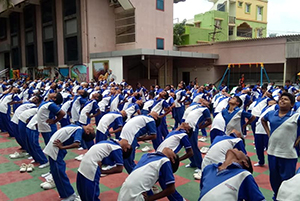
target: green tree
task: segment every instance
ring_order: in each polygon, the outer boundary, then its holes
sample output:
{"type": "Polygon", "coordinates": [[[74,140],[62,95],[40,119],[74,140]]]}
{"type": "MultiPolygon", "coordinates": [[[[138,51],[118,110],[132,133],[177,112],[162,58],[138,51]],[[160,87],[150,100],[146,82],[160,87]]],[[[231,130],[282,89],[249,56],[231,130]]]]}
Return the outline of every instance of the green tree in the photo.
{"type": "Polygon", "coordinates": [[[13,7],[14,5],[11,0],[0,0],[0,4],[2,4],[3,8],[6,9],[13,7]]]}
{"type": "Polygon", "coordinates": [[[186,20],[184,20],[180,23],[176,23],[173,28],[173,41],[174,45],[182,45],[183,41],[182,36],[185,32],[185,28],[186,20]]]}

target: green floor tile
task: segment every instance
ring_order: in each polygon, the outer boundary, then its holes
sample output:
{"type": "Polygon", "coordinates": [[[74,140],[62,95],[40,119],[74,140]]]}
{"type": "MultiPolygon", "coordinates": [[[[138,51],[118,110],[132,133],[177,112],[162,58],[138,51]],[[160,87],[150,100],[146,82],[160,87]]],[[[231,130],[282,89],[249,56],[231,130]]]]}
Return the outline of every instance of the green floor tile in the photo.
{"type": "Polygon", "coordinates": [[[33,178],[31,179],[25,180],[18,182],[11,183],[6,185],[0,186],[1,191],[6,194],[7,197],[12,200],[17,198],[24,197],[29,195],[34,194],[38,192],[45,191],[36,184],[40,184],[42,182],[37,178],[33,178]]]}
{"type": "Polygon", "coordinates": [[[3,163],[1,164],[0,165],[0,174],[3,173],[14,171],[19,170],[20,168],[19,166],[13,163],[3,163]]]}
{"type": "Polygon", "coordinates": [[[183,196],[183,198],[187,199],[191,201],[195,201],[198,200],[200,193],[200,187],[199,183],[193,181],[186,184],[180,186],[175,189],[183,196]]]}

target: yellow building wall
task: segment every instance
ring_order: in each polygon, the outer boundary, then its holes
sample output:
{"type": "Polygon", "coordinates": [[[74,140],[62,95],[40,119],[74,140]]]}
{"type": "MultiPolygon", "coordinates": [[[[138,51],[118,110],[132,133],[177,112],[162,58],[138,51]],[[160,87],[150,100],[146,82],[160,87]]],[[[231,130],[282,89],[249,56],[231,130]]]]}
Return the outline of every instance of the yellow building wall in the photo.
{"type": "Polygon", "coordinates": [[[236,18],[240,20],[245,20],[252,21],[256,22],[267,23],[267,7],[268,1],[266,0],[236,0],[236,18]],[[263,7],[262,16],[262,21],[258,21],[257,18],[257,12],[258,6],[261,7],[263,7]],[[246,13],[246,4],[251,4],[250,11],[250,13],[246,13]],[[242,2],[242,7],[239,7],[239,2],[242,2]]]}

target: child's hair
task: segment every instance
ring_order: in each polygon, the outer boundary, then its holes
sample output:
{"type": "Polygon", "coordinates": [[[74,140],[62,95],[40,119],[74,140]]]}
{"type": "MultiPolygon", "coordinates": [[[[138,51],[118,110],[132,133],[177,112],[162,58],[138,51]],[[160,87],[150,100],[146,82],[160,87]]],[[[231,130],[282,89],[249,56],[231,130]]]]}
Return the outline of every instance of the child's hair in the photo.
{"type": "Polygon", "coordinates": [[[239,96],[234,96],[237,100],[238,104],[239,103],[238,107],[241,107],[243,103],[243,102],[239,96]]]}
{"type": "Polygon", "coordinates": [[[82,135],[82,139],[87,142],[94,140],[95,136],[95,133],[86,134],[85,131],[82,135]]]}
{"type": "Polygon", "coordinates": [[[175,162],[173,164],[171,161],[172,167],[173,173],[174,173],[178,170],[180,161],[179,162],[179,157],[176,153],[176,157],[174,158],[175,162]]]}
{"type": "Polygon", "coordinates": [[[247,162],[249,167],[244,166],[244,169],[248,170],[252,175],[253,172],[253,168],[250,157],[249,156],[245,156],[247,157],[247,162]]]}
{"type": "Polygon", "coordinates": [[[288,97],[289,98],[292,105],[294,105],[295,101],[295,96],[292,94],[287,92],[283,92],[285,93],[282,93],[281,97],[284,96],[288,97]]]}
{"type": "Polygon", "coordinates": [[[123,151],[123,159],[125,159],[129,158],[130,154],[131,156],[132,151],[132,147],[131,145],[129,150],[128,148],[126,152],[123,151]]]}

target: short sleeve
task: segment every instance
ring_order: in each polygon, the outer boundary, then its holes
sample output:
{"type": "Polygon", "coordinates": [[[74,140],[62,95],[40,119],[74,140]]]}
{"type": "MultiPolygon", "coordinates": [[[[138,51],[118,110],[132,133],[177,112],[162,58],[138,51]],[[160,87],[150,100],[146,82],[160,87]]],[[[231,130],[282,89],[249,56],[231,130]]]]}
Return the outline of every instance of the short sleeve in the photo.
{"type": "Polygon", "coordinates": [[[77,129],[73,134],[74,142],[81,142],[82,138],[82,133],[85,131],[81,128],[77,129]]]}
{"type": "Polygon", "coordinates": [[[113,151],[112,151],[109,156],[110,159],[114,161],[116,165],[123,165],[123,162],[122,149],[117,149],[113,151]]]}
{"type": "Polygon", "coordinates": [[[186,150],[190,148],[191,148],[191,144],[189,139],[187,135],[185,135],[180,141],[180,143],[186,150]]]}
{"type": "Polygon", "coordinates": [[[252,116],[252,114],[248,112],[247,113],[244,109],[242,112],[242,118],[245,118],[250,119],[252,116]]]}
{"type": "Polygon", "coordinates": [[[163,101],[163,105],[162,105],[164,109],[169,107],[168,103],[165,101],[163,101]]]}
{"type": "Polygon", "coordinates": [[[98,111],[99,109],[98,103],[96,102],[97,101],[93,102],[93,111],[98,111]]]}
{"type": "Polygon", "coordinates": [[[115,125],[119,126],[117,127],[123,126],[123,121],[122,117],[119,117],[115,119],[115,125]]]}
{"type": "Polygon", "coordinates": [[[161,166],[160,171],[160,176],[159,176],[164,182],[165,180],[165,185],[169,185],[170,184],[175,183],[175,179],[173,173],[172,167],[171,166],[171,162],[169,161],[167,162],[166,162],[161,166]]]}
{"type": "Polygon", "coordinates": [[[51,103],[48,108],[52,113],[56,114],[61,110],[55,103],[51,103]]]}
{"type": "Polygon", "coordinates": [[[269,121],[270,111],[264,115],[263,118],[264,120],[269,121]]]}
{"type": "Polygon", "coordinates": [[[203,118],[206,119],[211,118],[210,113],[208,109],[205,109],[203,112],[203,118]]]}
{"type": "Polygon", "coordinates": [[[151,121],[147,123],[146,126],[149,134],[157,134],[157,131],[155,121],[151,121]]]}
{"type": "Polygon", "coordinates": [[[174,102],[174,100],[172,96],[169,101],[169,106],[171,106],[174,102]]]}
{"type": "Polygon", "coordinates": [[[242,183],[239,191],[238,200],[256,201],[265,201],[265,199],[260,190],[252,175],[251,174],[247,176],[242,183]]]}
{"type": "Polygon", "coordinates": [[[246,155],[247,155],[247,150],[246,152],[245,146],[242,140],[241,140],[232,148],[236,148],[241,151],[246,155]]]}

